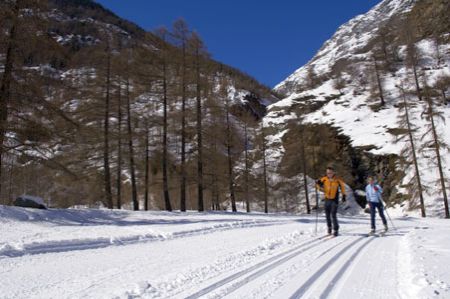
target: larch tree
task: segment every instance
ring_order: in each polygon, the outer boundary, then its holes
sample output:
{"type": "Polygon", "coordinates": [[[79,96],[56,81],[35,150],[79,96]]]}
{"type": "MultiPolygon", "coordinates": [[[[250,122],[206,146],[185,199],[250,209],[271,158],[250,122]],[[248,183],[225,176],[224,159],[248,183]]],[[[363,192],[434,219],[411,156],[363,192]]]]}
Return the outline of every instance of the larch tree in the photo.
{"type": "Polygon", "coordinates": [[[263,182],[263,193],[264,207],[264,211],[267,215],[268,211],[268,174],[267,167],[268,169],[267,160],[267,154],[266,135],[265,130],[264,123],[265,122],[261,121],[260,131],[261,145],[260,143],[261,148],[262,164],[263,172],[262,176],[263,182]]]}
{"type": "Polygon", "coordinates": [[[449,102],[448,98],[447,97],[447,91],[450,86],[450,76],[445,74],[438,77],[433,87],[434,87],[435,90],[438,91],[441,96],[442,101],[442,105],[446,106],[449,102]]]}
{"type": "Polygon", "coordinates": [[[412,71],[417,96],[421,102],[422,100],[422,93],[419,81],[419,52],[415,44],[414,40],[415,28],[412,22],[407,19],[403,25],[403,37],[406,44],[406,66],[410,68],[412,71]]]}
{"type": "Polygon", "coordinates": [[[125,74],[125,96],[127,123],[127,139],[128,147],[129,167],[131,179],[133,209],[136,211],[139,210],[139,204],[137,187],[136,170],[135,156],[133,126],[133,117],[131,107],[131,76],[131,65],[134,53],[132,48],[125,50],[126,59],[125,68],[124,76],[125,74]]]}
{"type": "Polygon", "coordinates": [[[163,194],[166,211],[172,211],[172,207],[170,199],[169,189],[168,166],[169,157],[168,156],[168,93],[169,67],[168,58],[170,54],[169,51],[170,51],[168,43],[167,44],[168,32],[166,28],[160,28],[156,34],[161,38],[162,44],[161,42],[159,46],[160,50],[160,54],[159,56],[161,68],[162,92],[163,114],[163,134],[162,139],[163,154],[162,158],[163,190],[163,194]]]}
{"type": "Polygon", "coordinates": [[[399,137],[397,141],[401,141],[405,137],[409,138],[408,139],[409,146],[407,146],[401,151],[402,156],[411,156],[414,167],[414,171],[415,173],[411,181],[412,185],[414,180],[417,187],[417,192],[413,192],[411,193],[419,195],[421,213],[422,217],[426,217],[425,205],[423,195],[423,186],[419,169],[419,165],[417,157],[417,153],[416,142],[413,134],[415,129],[411,121],[410,114],[410,105],[407,96],[407,91],[406,91],[403,83],[398,87],[402,101],[401,108],[405,112],[400,116],[399,123],[406,130],[406,134],[399,137]]]}
{"type": "Polygon", "coordinates": [[[308,174],[307,165],[306,148],[305,131],[304,133],[305,128],[303,125],[300,130],[301,154],[303,178],[303,183],[305,195],[305,201],[307,214],[310,214],[311,212],[309,197],[308,187],[307,178],[307,172],[308,174]]]}
{"type": "Polygon", "coordinates": [[[122,128],[123,119],[122,104],[122,90],[121,86],[122,82],[119,78],[117,86],[117,125],[117,176],[116,180],[117,202],[117,208],[121,210],[122,202],[122,164],[123,160],[122,155],[122,133],[123,135],[122,128]]]}
{"type": "Polygon", "coordinates": [[[49,43],[54,42],[48,34],[45,21],[38,16],[46,7],[46,1],[28,0],[8,0],[0,2],[0,24],[2,29],[0,33],[0,54],[3,66],[0,82],[0,197],[3,193],[3,175],[4,166],[3,162],[7,160],[6,156],[24,145],[15,131],[29,128],[43,133],[45,129],[42,123],[33,121],[23,109],[41,109],[40,107],[53,114],[59,109],[46,100],[45,93],[39,86],[41,79],[46,80],[44,72],[40,72],[40,58],[36,54],[45,50],[49,43]],[[31,66],[37,66],[39,70],[33,72],[31,66]],[[31,122],[35,123],[31,126],[27,125],[31,122]]]}
{"type": "Polygon", "coordinates": [[[253,116],[249,114],[246,114],[243,119],[244,141],[244,161],[243,180],[244,180],[243,184],[244,194],[246,206],[246,211],[248,214],[251,210],[250,195],[250,180],[251,170],[250,166],[251,160],[251,156],[249,152],[251,144],[250,133],[256,122],[253,116]]]}
{"type": "Polygon", "coordinates": [[[202,62],[207,56],[206,50],[204,45],[198,34],[196,32],[192,32],[192,37],[190,41],[190,48],[192,52],[193,58],[193,67],[195,75],[195,80],[196,90],[195,94],[196,102],[196,123],[197,145],[196,143],[197,151],[197,193],[198,211],[204,211],[204,204],[203,193],[204,189],[203,182],[203,145],[202,120],[203,116],[202,107],[202,62]]]}
{"type": "MultiPolygon", "coordinates": [[[[112,75],[111,72],[111,60],[112,52],[110,43],[107,39],[105,48],[106,63],[105,68],[105,81],[104,86],[105,92],[104,96],[105,100],[104,105],[104,112],[103,135],[104,138],[103,153],[104,187],[106,204],[111,210],[113,207],[112,191],[111,182],[110,157],[110,116],[111,118],[110,112],[111,80],[112,75]]],[[[110,37],[105,37],[108,39],[110,37]]]]}
{"type": "Polygon", "coordinates": [[[381,76],[381,72],[378,65],[377,59],[374,55],[372,59],[373,63],[373,67],[375,76],[377,92],[377,96],[379,97],[381,106],[384,106],[385,104],[384,94],[383,89],[383,85],[381,76]]]}
{"type": "Polygon", "coordinates": [[[181,142],[180,165],[180,210],[185,213],[186,209],[187,192],[186,190],[187,184],[186,157],[187,129],[186,130],[187,122],[187,103],[188,93],[187,89],[188,85],[188,74],[189,70],[188,65],[189,54],[187,49],[190,37],[190,32],[186,23],[183,19],[178,19],[173,26],[173,33],[175,40],[175,44],[177,45],[181,52],[179,56],[180,59],[181,75],[180,85],[181,89],[181,142]]]}
{"type": "Polygon", "coordinates": [[[443,161],[442,156],[442,151],[449,152],[450,148],[444,141],[440,136],[441,136],[438,132],[436,121],[445,122],[445,117],[443,112],[435,109],[436,104],[431,94],[431,90],[426,81],[425,75],[424,77],[424,96],[427,104],[425,114],[428,121],[428,131],[422,136],[422,140],[431,135],[432,138],[426,142],[422,146],[422,150],[434,149],[435,155],[435,162],[437,166],[439,175],[439,182],[441,186],[441,191],[443,199],[445,212],[444,212],[445,218],[450,218],[450,215],[448,202],[446,186],[446,179],[444,173],[443,161]]]}
{"type": "Polygon", "coordinates": [[[233,212],[237,212],[235,194],[235,188],[234,173],[233,166],[234,168],[233,147],[233,134],[232,129],[230,107],[230,103],[227,91],[228,85],[226,81],[221,83],[222,94],[225,98],[225,104],[226,126],[226,146],[227,152],[228,174],[228,181],[230,197],[233,212]]]}
{"type": "Polygon", "coordinates": [[[150,171],[150,148],[149,150],[150,144],[150,130],[149,125],[150,127],[148,120],[146,120],[145,123],[145,164],[144,169],[145,167],[144,174],[145,172],[144,187],[144,207],[145,211],[149,211],[149,195],[150,189],[149,191],[150,171]]]}

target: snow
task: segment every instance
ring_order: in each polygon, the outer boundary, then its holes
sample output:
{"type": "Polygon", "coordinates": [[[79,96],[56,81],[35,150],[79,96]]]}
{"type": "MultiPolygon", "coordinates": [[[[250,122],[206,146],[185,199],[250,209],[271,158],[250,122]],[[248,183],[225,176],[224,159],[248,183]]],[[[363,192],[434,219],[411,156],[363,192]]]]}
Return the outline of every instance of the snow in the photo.
{"type": "Polygon", "coordinates": [[[2,298],[244,298],[377,298],[448,298],[450,294],[450,274],[447,268],[450,257],[450,242],[448,238],[450,227],[448,220],[394,217],[396,230],[391,229],[384,237],[365,237],[370,227],[367,215],[341,216],[341,235],[336,238],[324,238],[323,214],[319,215],[318,235],[315,234],[315,216],[301,215],[211,212],[207,213],[188,212],[184,213],[114,211],[104,210],[38,210],[0,206],[0,291],[2,298]]]}

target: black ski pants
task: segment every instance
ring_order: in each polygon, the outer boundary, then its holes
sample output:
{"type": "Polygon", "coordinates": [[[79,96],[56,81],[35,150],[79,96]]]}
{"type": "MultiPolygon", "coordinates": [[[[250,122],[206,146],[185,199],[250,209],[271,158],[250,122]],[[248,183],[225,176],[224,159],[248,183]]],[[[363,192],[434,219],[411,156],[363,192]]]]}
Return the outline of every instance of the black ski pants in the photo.
{"type": "Polygon", "coordinates": [[[339,226],[338,222],[337,215],[338,204],[336,200],[333,200],[325,199],[325,211],[327,224],[328,230],[334,229],[332,230],[337,231],[339,231],[339,226]]]}

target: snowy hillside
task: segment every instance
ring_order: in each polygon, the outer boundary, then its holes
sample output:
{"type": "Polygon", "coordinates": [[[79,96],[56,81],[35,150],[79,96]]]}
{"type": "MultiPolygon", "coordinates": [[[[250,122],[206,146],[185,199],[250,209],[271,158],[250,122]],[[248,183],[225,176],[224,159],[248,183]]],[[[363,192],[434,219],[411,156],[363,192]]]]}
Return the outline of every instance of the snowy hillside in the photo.
{"type": "MultiPolygon", "coordinates": [[[[188,207],[192,209],[200,205],[196,199],[197,160],[202,160],[205,176],[203,184],[204,191],[216,194],[215,209],[228,200],[228,169],[226,160],[230,158],[232,167],[244,147],[242,128],[248,122],[256,123],[266,112],[266,106],[279,100],[271,90],[243,72],[213,59],[199,35],[191,30],[184,20],[179,19],[168,29],[149,32],[118,16],[93,0],[51,0],[45,1],[1,2],[0,6],[1,14],[7,17],[5,30],[1,30],[0,71],[2,78],[15,78],[7,84],[11,90],[11,102],[20,102],[6,118],[8,130],[4,136],[8,149],[0,160],[5,161],[0,168],[0,188],[0,203],[11,204],[18,195],[27,194],[42,197],[54,207],[68,207],[76,205],[98,206],[98,201],[111,208],[129,204],[131,199],[136,210],[139,202],[145,202],[150,209],[183,209],[179,194],[183,194],[188,207]],[[27,13],[20,19],[22,11],[37,12],[38,19],[27,13]],[[8,45],[18,57],[6,55],[8,45]],[[162,198],[162,189],[169,189],[162,198]],[[19,29],[18,38],[12,33],[19,29]],[[45,39],[40,38],[44,29],[45,39]],[[30,98],[25,102],[23,94],[30,98]],[[3,68],[10,63],[13,67],[3,68]],[[34,42],[26,43],[27,38],[34,42]]],[[[212,207],[211,196],[205,196],[205,206],[212,207]]]]}
{"type": "Polygon", "coordinates": [[[375,36],[380,27],[387,23],[391,19],[410,10],[417,0],[384,0],[367,13],[356,17],[340,27],[330,40],[326,42],[308,64],[300,68],[287,78],[276,86],[275,90],[286,93],[289,95],[295,91],[297,85],[306,80],[308,68],[312,67],[319,74],[323,74],[330,73],[335,64],[340,60],[347,59],[351,61],[356,61],[367,58],[367,53],[361,53],[375,36]]]}
{"type": "Polygon", "coordinates": [[[359,216],[341,218],[341,238],[324,238],[324,216],[320,215],[317,235],[315,232],[314,217],[305,216],[301,218],[287,215],[262,214],[200,213],[135,212],[102,210],[37,210],[0,206],[0,298],[247,298],[419,298],[448,298],[450,294],[450,277],[446,267],[450,258],[448,236],[450,229],[448,221],[406,217],[393,219],[397,229],[389,231],[385,237],[366,237],[369,227],[368,218],[359,216]]]}
{"type": "MultiPolygon", "coordinates": [[[[276,91],[286,93],[287,97],[269,107],[269,111],[264,120],[267,127],[271,127],[276,133],[268,137],[271,141],[274,159],[280,163],[286,150],[282,140],[289,134],[288,125],[302,120],[308,126],[324,124],[349,138],[350,146],[363,152],[372,160],[393,155],[404,158],[402,150],[409,146],[408,138],[401,139],[398,132],[403,129],[400,119],[404,112],[402,86],[405,91],[406,100],[410,103],[410,119],[415,128],[413,133],[418,155],[420,174],[427,191],[424,195],[427,209],[431,215],[443,215],[443,204],[435,153],[432,147],[424,146],[433,138],[429,130],[430,120],[426,116],[428,105],[426,100],[418,100],[412,67],[407,64],[408,56],[407,45],[402,41],[400,29],[393,30],[393,21],[401,24],[400,20],[413,8],[416,1],[402,0],[384,0],[365,15],[358,16],[339,28],[333,37],[328,41],[323,46],[307,65],[303,66],[276,87],[276,91]],[[379,104],[379,99],[374,68],[384,63],[379,61],[374,63],[374,58],[381,47],[380,37],[384,30],[390,30],[393,37],[388,49],[397,57],[389,61],[388,70],[380,71],[380,86],[385,104],[379,104]],[[384,26],[389,23],[388,29],[384,26]]],[[[438,38],[420,38],[413,43],[417,55],[418,83],[423,94],[427,85],[430,90],[430,96],[440,117],[435,117],[437,131],[442,143],[450,144],[450,134],[445,120],[450,120],[450,109],[448,103],[450,68],[450,45],[448,41],[450,33],[444,33],[438,38]],[[442,88],[440,80],[446,82],[442,88]]],[[[396,171],[403,171],[404,175],[397,175],[395,191],[391,193],[391,199],[397,202],[401,195],[411,193],[410,181],[414,176],[413,166],[403,168],[399,159],[396,163],[396,171]]],[[[443,145],[441,156],[448,191],[450,173],[450,153],[443,145]]],[[[411,203],[403,205],[405,209],[418,207],[411,203]]],[[[417,197],[413,196],[411,202],[417,202],[417,197]]],[[[369,169],[377,174],[379,170],[369,169]]]]}

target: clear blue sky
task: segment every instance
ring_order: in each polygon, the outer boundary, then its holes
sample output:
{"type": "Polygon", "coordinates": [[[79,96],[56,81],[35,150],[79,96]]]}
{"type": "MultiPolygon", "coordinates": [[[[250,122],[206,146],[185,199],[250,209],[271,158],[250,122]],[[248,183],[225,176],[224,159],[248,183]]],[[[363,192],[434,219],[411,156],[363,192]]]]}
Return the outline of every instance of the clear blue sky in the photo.
{"type": "Polygon", "coordinates": [[[175,20],[182,17],[188,22],[189,26],[200,34],[213,58],[229,65],[236,67],[249,74],[268,86],[273,87],[310,59],[327,39],[331,37],[339,26],[358,14],[364,13],[381,1],[378,0],[226,0],[96,0],[101,4],[118,15],[135,23],[147,30],[153,30],[160,26],[170,27],[175,20]]]}

